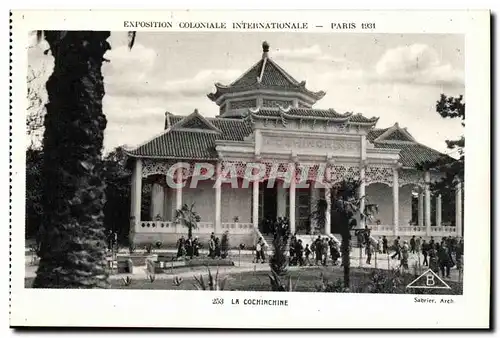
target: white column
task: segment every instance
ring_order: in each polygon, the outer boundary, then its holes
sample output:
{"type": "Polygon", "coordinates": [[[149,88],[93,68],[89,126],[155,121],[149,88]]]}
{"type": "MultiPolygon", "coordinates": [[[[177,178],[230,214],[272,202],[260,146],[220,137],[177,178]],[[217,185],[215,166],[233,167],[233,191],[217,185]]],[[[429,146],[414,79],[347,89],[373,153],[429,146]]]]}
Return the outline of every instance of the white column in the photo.
{"type": "Polygon", "coordinates": [[[324,194],[326,202],[327,208],[326,206],[325,217],[325,227],[324,231],[326,235],[327,235],[331,234],[331,192],[330,190],[327,186],[324,190],[324,194]]]}
{"type": "Polygon", "coordinates": [[[425,173],[425,186],[424,190],[425,202],[425,206],[424,210],[425,214],[424,219],[425,220],[426,232],[428,236],[431,234],[431,208],[430,187],[430,174],[427,170],[425,173]]]}
{"type": "Polygon", "coordinates": [[[134,166],[132,175],[131,198],[131,217],[134,217],[134,221],[132,225],[136,230],[140,227],[141,209],[142,182],[142,159],[137,158],[135,162],[135,166],[134,166]]]}
{"type": "Polygon", "coordinates": [[[296,193],[296,181],[295,168],[295,164],[294,164],[290,167],[292,168],[291,173],[291,178],[289,194],[289,212],[290,230],[293,235],[295,232],[295,219],[296,209],[295,205],[296,193]]]}
{"type": "Polygon", "coordinates": [[[219,181],[219,177],[221,173],[221,164],[219,161],[216,165],[215,180],[216,178],[215,197],[215,215],[214,232],[217,234],[222,227],[221,224],[221,189],[222,185],[220,179],[219,181]]]}
{"type": "Polygon", "coordinates": [[[442,220],[442,198],[440,194],[436,196],[436,226],[441,226],[442,220]]]}
{"type": "Polygon", "coordinates": [[[455,211],[456,211],[455,218],[455,223],[457,234],[457,235],[461,237],[463,236],[462,229],[462,184],[458,179],[457,181],[455,191],[455,204],[456,202],[455,211]]]}
{"type": "Polygon", "coordinates": [[[153,183],[152,187],[151,196],[151,201],[150,214],[151,220],[155,221],[157,216],[163,217],[164,195],[164,190],[163,186],[157,183],[153,183]]]}
{"type": "Polygon", "coordinates": [[[277,181],[277,216],[280,217],[285,217],[287,216],[286,211],[286,206],[287,202],[286,200],[287,194],[286,190],[283,185],[283,182],[279,181],[277,181]]]}
{"type": "Polygon", "coordinates": [[[259,221],[258,219],[259,215],[259,182],[260,181],[256,180],[252,182],[253,192],[253,200],[252,215],[252,219],[253,225],[255,229],[258,229],[259,221]]]}
{"type": "Polygon", "coordinates": [[[424,195],[421,189],[422,188],[419,188],[418,199],[418,225],[420,226],[424,226],[424,195]]]}
{"type": "MultiPolygon", "coordinates": [[[[361,161],[360,172],[360,183],[359,190],[358,194],[360,199],[360,212],[364,214],[365,208],[365,199],[366,195],[365,180],[365,169],[366,169],[365,165],[365,161],[361,161]]],[[[364,219],[360,219],[360,223],[359,226],[363,228],[364,228],[366,222],[364,219]]]]}
{"type": "Polygon", "coordinates": [[[171,204],[169,204],[169,191],[167,186],[165,186],[164,188],[163,186],[164,192],[164,198],[163,205],[164,211],[163,216],[162,214],[164,220],[169,221],[171,221],[171,204]]]}
{"type": "MultiPolygon", "coordinates": [[[[183,201],[182,200],[182,187],[180,184],[179,187],[176,188],[176,210],[182,208],[183,201]]],[[[177,182],[175,183],[181,184],[182,182],[182,168],[178,168],[176,174],[177,182]]]]}
{"type": "Polygon", "coordinates": [[[393,168],[393,192],[392,190],[393,196],[393,214],[394,236],[398,236],[399,218],[399,177],[398,168],[393,168]]]}

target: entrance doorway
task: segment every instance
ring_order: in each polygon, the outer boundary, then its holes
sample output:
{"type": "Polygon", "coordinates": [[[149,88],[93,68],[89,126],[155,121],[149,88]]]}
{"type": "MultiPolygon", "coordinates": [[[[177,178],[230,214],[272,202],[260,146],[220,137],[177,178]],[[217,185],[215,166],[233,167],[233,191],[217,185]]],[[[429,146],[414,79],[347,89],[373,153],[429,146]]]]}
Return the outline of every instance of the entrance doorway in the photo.
{"type": "Polygon", "coordinates": [[[304,189],[296,189],[296,232],[299,234],[308,234],[310,231],[310,213],[311,215],[310,188],[304,189]]]}
{"type": "Polygon", "coordinates": [[[259,230],[264,233],[269,233],[271,229],[272,225],[277,218],[277,189],[276,185],[272,187],[267,187],[267,181],[260,183],[259,190],[259,230]]]}

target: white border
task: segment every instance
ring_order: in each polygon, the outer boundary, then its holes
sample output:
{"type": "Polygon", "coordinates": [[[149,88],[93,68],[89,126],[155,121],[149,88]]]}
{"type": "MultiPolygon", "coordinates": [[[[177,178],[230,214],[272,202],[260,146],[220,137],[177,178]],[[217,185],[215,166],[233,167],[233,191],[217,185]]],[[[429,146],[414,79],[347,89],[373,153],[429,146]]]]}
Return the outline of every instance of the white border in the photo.
{"type": "MultiPolygon", "coordinates": [[[[489,159],[490,89],[489,13],[485,11],[426,12],[378,11],[324,11],[222,12],[102,11],[26,12],[13,14],[13,88],[13,135],[19,135],[12,144],[13,175],[12,208],[13,212],[12,251],[12,282],[11,325],[62,326],[189,327],[267,327],[358,328],[451,327],[455,328],[486,327],[489,320],[490,238],[490,214],[488,194],[490,183],[489,159]],[[121,25],[124,19],[143,20],[172,20],[172,16],[179,20],[220,20],[233,21],[245,19],[255,21],[275,20],[329,22],[344,21],[377,22],[377,33],[465,33],[467,108],[469,113],[466,126],[467,146],[465,209],[466,248],[464,282],[464,295],[453,297],[454,305],[431,305],[413,304],[414,295],[396,295],[296,293],[291,294],[271,293],[273,299],[288,299],[290,307],[235,307],[229,306],[217,307],[211,306],[211,299],[220,294],[215,292],[115,290],[44,290],[24,289],[24,212],[25,180],[24,163],[25,159],[24,144],[26,81],[26,51],[28,31],[40,29],[76,29],[129,30],[121,25]]],[[[228,304],[231,298],[262,297],[268,293],[244,292],[227,292],[222,294],[228,304]]]]}

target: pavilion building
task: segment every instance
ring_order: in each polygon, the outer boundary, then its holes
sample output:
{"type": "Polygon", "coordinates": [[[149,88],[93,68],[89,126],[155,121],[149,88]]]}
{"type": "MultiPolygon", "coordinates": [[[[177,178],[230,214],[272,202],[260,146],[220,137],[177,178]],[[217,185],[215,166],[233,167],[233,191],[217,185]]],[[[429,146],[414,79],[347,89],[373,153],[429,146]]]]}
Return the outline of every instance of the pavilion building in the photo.
{"type": "Polygon", "coordinates": [[[367,224],[374,236],[407,236],[437,237],[462,235],[462,185],[457,181],[454,219],[443,222],[441,196],[432,196],[428,183],[443,177],[440,172],[419,170],[419,163],[435,160],[443,154],[417,142],[407,130],[396,124],[387,128],[376,128],[378,118],[370,118],[350,112],[340,113],[332,109],[315,109],[314,104],[325,96],[323,91],[314,92],[306,88],[306,83],[297,81],[268,56],[269,46],[263,42],[263,54],[256,64],[229,85],[215,84],[216,91],[207,96],[220,108],[218,117],[207,117],[196,110],[187,117],[166,112],[164,132],[132,149],[126,151],[133,161],[130,237],[134,243],[175,243],[180,236],[187,234],[187,229],[174,222],[175,212],[184,204],[193,205],[201,220],[193,233],[203,241],[213,232],[219,236],[228,230],[232,243],[244,243],[250,247],[261,233],[259,226],[264,218],[289,217],[291,231],[300,234],[310,234],[315,231],[332,237],[338,232],[337,224],[331,224],[331,205],[328,187],[347,179],[360,180],[359,195],[379,206],[376,220],[367,224]],[[248,162],[257,162],[265,166],[266,174],[258,181],[235,188],[226,179],[229,173],[241,179],[248,162]],[[312,184],[304,188],[293,178],[288,186],[278,179],[270,187],[269,180],[276,165],[280,168],[292,168],[298,177],[305,178],[307,182],[321,181],[323,186],[312,184]],[[317,229],[311,216],[319,198],[327,199],[326,223],[323,229],[317,229]],[[151,200],[148,217],[141,215],[141,197],[144,184],[151,184],[151,200]],[[199,180],[196,163],[211,163],[216,168],[210,180],[199,180]],[[183,187],[173,188],[167,184],[168,179],[186,183],[183,187]],[[172,173],[171,167],[181,162],[190,164],[172,173]],[[224,173],[221,185],[213,184],[224,173]],[[198,182],[194,188],[190,184],[195,178],[198,182]],[[319,167],[327,169],[319,173],[319,167]]]}

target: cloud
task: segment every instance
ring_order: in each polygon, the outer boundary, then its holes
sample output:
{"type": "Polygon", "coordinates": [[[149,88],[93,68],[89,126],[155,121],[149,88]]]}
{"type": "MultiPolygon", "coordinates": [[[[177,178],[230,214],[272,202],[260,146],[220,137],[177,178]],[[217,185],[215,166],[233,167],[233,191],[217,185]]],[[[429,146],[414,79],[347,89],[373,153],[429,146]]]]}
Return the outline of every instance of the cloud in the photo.
{"type": "Polygon", "coordinates": [[[347,69],[352,68],[358,68],[358,65],[352,61],[344,58],[335,57],[323,51],[319,45],[313,45],[313,46],[304,48],[296,49],[279,49],[273,52],[271,56],[274,60],[280,60],[298,63],[304,63],[308,64],[315,63],[326,63],[336,68],[343,68],[347,69]]]}
{"type": "Polygon", "coordinates": [[[463,71],[453,68],[451,64],[443,63],[439,54],[436,50],[429,46],[424,44],[413,44],[406,46],[400,46],[386,51],[380,58],[375,67],[375,72],[371,80],[380,81],[388,81],[409,83],[425,85],[446,85],[463,86],[464,82],[464,76],[463,71]]]}

